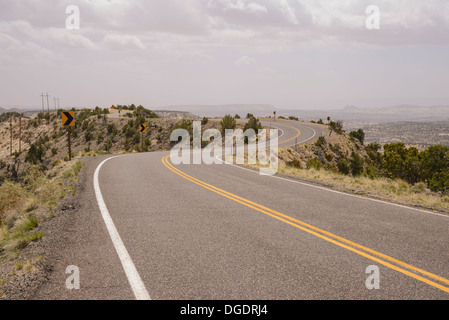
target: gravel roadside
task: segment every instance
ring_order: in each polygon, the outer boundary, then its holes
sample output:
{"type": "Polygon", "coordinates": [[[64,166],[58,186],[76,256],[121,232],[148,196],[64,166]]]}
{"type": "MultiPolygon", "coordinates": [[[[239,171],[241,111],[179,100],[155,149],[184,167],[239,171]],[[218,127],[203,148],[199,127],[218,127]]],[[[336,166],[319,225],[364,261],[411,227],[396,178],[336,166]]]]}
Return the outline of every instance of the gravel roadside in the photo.
{"type": "MultiPolygon", "coordinates": [[[[98,164],[109,156],[88,157],[76,159],[85,163],[79,174],[77,182],[72,182],[77,191],[75,195],[69,195],[60,201],[53,217],[40,222],[35,230],[44,233],[43,238],[39,241],[33,242],[21,251],[19,256],[12,260],[3,261],[0,265],[0,300],[46,300],[102,298],[109,299],[109,294],[95,294],[89,295],[89,283],[85,283],[84,290],[68,290],[65,285],[66,279],[71,275],[65,273],[67,266],[80,264],[81,272],[91,268],[81,267],[86,259],[81,259],[80,255],[93,254],[98,257],[102,256],[102,252],[98,253],[92,252],[107,247],[107,258],[103,265],[98,267],[103,268],[111,262],[109,258],[113,258],[115,253],[109,240],[100,215],[93,191],[92,180],[93,173],[98,164]]],[[[112,283],[109,277],[107,283],[112,283]]]]}

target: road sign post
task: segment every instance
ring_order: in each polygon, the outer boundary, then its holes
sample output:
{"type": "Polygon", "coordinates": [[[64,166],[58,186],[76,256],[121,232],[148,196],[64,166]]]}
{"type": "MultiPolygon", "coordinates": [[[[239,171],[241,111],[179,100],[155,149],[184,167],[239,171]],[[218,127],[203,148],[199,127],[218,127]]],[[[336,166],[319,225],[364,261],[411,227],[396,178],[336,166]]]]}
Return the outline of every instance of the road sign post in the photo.
{"type": "Polygon", "coordinates": [[[146,124],[140,124],[139,126],[139,130],[141,137],[141,150],[143,153],[143,133],[147,132],[146,131],[146,124]]]}
{"type": "Polygon", "coordinates": [[[74,111],[64,111],[61,113],[62,121],[62,125],[63,127],[67,127],[68,140],[68,144],[69,160],[70,161],[72,160],[71,143],[71,127],[75,126],[75,118],[74,111]]]}
{"type": "Polygon", "coordinates": [[[71,144],[71,129],[70,125],[67,129],[68,131],[68,147],[69,157],[69,161],[73,160],[72,159],[71,144]]]}

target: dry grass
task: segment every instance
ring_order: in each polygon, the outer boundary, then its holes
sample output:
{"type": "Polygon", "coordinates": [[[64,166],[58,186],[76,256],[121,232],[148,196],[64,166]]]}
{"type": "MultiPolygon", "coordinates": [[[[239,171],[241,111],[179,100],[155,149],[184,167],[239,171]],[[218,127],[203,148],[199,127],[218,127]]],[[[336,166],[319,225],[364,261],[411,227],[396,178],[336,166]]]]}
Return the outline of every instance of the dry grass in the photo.
{"type": "MultiPolygon", "coordinates": [[[[369,197],[376,198],[401,204],[418,206],[432,210],[442,211],[449,214],[449,195],[443,195],[429,191],[424,183],[419,183],[411,185],[404,181],[398,179],[394,180],[385,178],[381,178],[371,179],[367,177],[354,177],[345,175],[335,172],[328,171],[324,169],[301,169],[293,167],[280,163],[278,172],[289,176],[302,178],[306,180],[315,181],[319,182],[333,189],[369,197]]],[[[261,167],[257,165],[245,165],[254,168],[258,169],[261,167]]]]}
{"type": "Polygon", "coordinates": [[[71,181],[75,181],[83,165],[81,161],[73,161],[71,162],[56,162],[54,167],[46,174],[43,173],[36,168],[33,168],[24,179],[22,183],[5,182],[0,188],[0,257],[16,257],[22,248],[26,247],[30,243],[38,240],[42,238],[44,234],[35,231],[41,220],[51,218],[54,214],[53,210],[58,204],[58,200],[64,198],[67,194],[75,192],[73,186],[67,185],[71,181]]]}

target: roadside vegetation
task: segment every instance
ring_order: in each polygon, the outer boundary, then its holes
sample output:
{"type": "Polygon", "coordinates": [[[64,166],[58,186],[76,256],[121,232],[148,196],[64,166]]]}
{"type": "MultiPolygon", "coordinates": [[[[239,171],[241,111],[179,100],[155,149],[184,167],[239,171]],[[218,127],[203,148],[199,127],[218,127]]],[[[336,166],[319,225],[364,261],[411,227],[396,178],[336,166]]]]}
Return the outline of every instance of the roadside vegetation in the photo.
{"type": "Polygon", "coordinates": [[[45,235],[37,229],[41,222],[51,218],[55,215],[55,209],[58,205],[58,201],[70,194],[74,194],[76,189],[71,182],[77,181],[78,175],[84,163],[77,161],[68,162],[60,161],[55,161],[51,169],[46,170],[42,170],[42,167],[33,165],[28,173],[24,174],[16,181],[12,181],[8,180],[4,181],[0,187],[0,260],[10,258],[14,258],[19,256],[20,250],[24,248],[29,244],[42,238],[45,235]]]}
{"type": "MultiPolygon", "coordinates": [[[[400,203],[413,205],[435,210],[449,212],[449,148],[441,145],[433,145],[421,151],[414,147],[408,147],[403,143],[391,143],[383,145],[376,143],[364,144],[365,134],[362,129],[357,130],[346,133],[343,129],[343,122],[339,121],[335,122],[331,121],[326,125],[329,133],[320,137],[313,143],[279,150],[279,172],[312,181],[318,181],[335,189],[352,193],[369,196],[400,203]]],[[[322,120],[317,122],[325,125],[322,120]]]]}

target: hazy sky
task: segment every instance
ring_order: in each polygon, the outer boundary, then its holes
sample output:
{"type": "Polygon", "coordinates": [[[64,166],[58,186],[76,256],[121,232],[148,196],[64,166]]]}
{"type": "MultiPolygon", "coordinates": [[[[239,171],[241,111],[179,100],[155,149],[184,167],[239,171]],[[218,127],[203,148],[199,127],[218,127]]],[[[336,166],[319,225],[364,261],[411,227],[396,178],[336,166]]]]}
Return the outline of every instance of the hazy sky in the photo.
{"type": "Polygon", "coordinates": [[[0,0],[0,106],[41,106],[41,92],[49,92],[52,107],[54,95],[61,99],[61,106],[79,107],[108,106],[115,104],[141,104],[150,108],[178,104],[210,104],[257,103],[272,104],[280,108],[334,108],[352,105],[363,107],[387,106],[401,104],[449,104],[449,0],[340,0],[132,0],[0,0]],[[77,5],[80,15],[80,30],[66,29],[66,20],[71,14],[65,12],[68,5],[77,5]],[[380,29],[366,29],[366,19],[371,15],[365,11],[370,4],[380,9],[380,29]]]}

